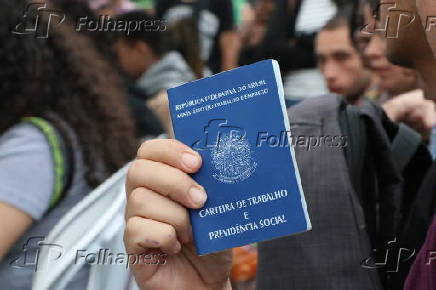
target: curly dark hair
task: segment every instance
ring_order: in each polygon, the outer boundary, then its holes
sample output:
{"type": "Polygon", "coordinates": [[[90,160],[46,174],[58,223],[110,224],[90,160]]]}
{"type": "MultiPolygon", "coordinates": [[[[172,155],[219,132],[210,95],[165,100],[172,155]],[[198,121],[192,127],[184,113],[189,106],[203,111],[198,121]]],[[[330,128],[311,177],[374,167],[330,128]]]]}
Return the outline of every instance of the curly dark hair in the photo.
{"type": "Polygon", "coordinates": [[[126,96],[117,73],[99,53],[87,38],[74,31],[73,26],[65,22],[60,25],[50,24],[48,38],[39,38],[34,35],[18,35],[11,32],[20,20],[26,3],[22,0],[0,0],[0,57],[0,112],[2,117],[0,123],[0,135],[19,121],[24,116],[44,116],[49,112],[58,115],[74,130],[83,151],[86,167],[86,178],[91,186],[96,186],[134,157],[137,146],[133,123],[128,109],[126,96]]]}

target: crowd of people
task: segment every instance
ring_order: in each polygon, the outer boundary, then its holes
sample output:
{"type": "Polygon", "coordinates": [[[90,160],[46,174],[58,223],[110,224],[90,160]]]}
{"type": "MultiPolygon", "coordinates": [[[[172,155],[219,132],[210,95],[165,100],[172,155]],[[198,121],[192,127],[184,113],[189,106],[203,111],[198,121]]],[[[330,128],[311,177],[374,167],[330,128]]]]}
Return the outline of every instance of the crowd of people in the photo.
{"type": "MultiPolygon", "coordinates": [[[[436,27],[429,25],[436,14],[436,4],[431,0],[314,0],[157,0],[152,1],[94,0],[48,0],[44,2],[27,0],[0,0],[0,113],[0,289],[31,289],[33,269],[11,267],[10,262],[22,252],[24,244],[33,236],[45,237],[68,211],[111,175],[131,161],[126,183],[126,224],[124,240],[127,253],[138,254],[161,252],[168,254],[166,264],[160,267],[138,264],[130,266],[140,289],[240,289],[244,288],[312,290],[317,289],[384,289],[427,290],[436,288],[436,44],[436,27]],[[215,254],[198,256],[194,248],[188,210],[204,207],[208,193],[189,176],[201,168],[201,155],[173,138],[166,90],[184,83],[264,59],[276,59],[280,65],[292,134],[311,136],[319,134],[348,136],[345,148],[320,148],[310,152],[303,148],[294,148],[313,228],[310,232],[235,249],[215,254]],[[402,18],[389,15],[395,9],[415,16],[407,25],[402,25],[402,18]],[[250,256],[249,262],[239,269],[240,255],[250,256]],[[395,37],[391,37],[393,27],[399,29],[395,37]],[[93,30],[90,20],[101,27],[93,30]]],[[[89,267],[82,267],[66,289],[87,289],[89,267]]],[[[26,250],[37,252],[37,246],[26,250]]]]}

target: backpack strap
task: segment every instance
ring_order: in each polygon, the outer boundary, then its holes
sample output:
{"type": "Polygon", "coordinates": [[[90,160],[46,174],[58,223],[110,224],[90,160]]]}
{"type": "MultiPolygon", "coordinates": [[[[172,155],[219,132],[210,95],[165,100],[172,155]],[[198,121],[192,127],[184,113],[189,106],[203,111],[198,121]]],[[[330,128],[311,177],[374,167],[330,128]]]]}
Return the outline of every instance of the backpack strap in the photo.
{"type": "Polygon", "coordinates": [[[399,126],[397,135],[395,137],[392,143],[392,151],[395,162],[399,171],[402,172],[406,166],[410,161],[414,155],[418,148],[421,143],[421,136],[415,131],[408,126],[401,123],[399,126]]]}
{"type": "Polygon", "coordinates": [[[69,186],[70,170],[68,163],[70,154],[57,129],[48,121],[39,117],[24,117],[22,121],[32,125],[39,129],[45,137],[49,145],[52,157],[54,168],[54,185],[52,195],[50,200],[49,207],[51,209],[56,206],[63,196],[69,186]]]}
{"type": "Polygon", "coordinates": [[[348,136],[348,140],[349,146],[344,148],[347,163],[350,174],[351,181],[361,201],[362,188],[361,179],[363,172],[363,165],[365,157],[365,151],[367,140],[365,126],[358,107],[352,105],[348,105],[342,102],[339,108],[339,119],[338,119],[340,127],[344,135],[348,136]]]}

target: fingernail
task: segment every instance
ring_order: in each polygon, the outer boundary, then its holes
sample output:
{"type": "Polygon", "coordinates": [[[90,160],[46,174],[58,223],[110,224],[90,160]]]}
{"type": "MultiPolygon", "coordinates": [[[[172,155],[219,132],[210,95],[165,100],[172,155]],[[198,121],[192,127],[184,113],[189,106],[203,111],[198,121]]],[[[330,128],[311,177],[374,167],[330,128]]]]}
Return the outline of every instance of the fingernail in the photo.
{"type": "Polygon", "coordinates": [[[193,203],[197,206],[199,207],[203,206],[206,200],[207,200],[207,196],[203,188],[200,188],[196,186],[194,186],[189,190],[189,194],[193,203]]]}
{"type": "Polygon", "coordinates": [[[187,153],[187,152],[182,154],[182,161],[185,166],[192,169],[197,167],[199,163],[199,157],[191,153],[187,153]]]}

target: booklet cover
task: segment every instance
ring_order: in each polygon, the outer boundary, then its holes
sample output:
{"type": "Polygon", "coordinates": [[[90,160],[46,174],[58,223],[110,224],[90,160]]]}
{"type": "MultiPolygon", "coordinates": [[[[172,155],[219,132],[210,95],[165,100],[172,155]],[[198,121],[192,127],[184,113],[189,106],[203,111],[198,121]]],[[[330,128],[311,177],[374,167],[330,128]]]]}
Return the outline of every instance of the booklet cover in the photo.
{"type": "Polygon", "coordinates": [[[230,248],[310,230],[311,226],[300,178],[291,141],[288,119],[285,106],[283,88],[278,63],[274,60],[265,60],[250,65],[244,66],[195,81],[168,90],[171,116],[176,139],[190,146],[201,154],[203,161],[202,168],[192,177],[207,190],[208,198],[204,207],[198,210],[190,210],[194,239],[198,254],[202,255],[230,248]]]}

